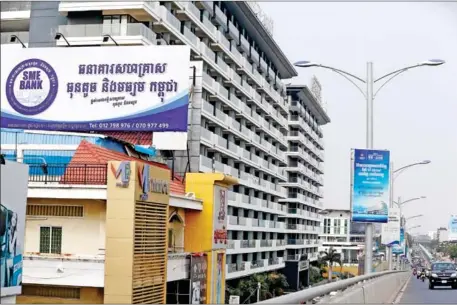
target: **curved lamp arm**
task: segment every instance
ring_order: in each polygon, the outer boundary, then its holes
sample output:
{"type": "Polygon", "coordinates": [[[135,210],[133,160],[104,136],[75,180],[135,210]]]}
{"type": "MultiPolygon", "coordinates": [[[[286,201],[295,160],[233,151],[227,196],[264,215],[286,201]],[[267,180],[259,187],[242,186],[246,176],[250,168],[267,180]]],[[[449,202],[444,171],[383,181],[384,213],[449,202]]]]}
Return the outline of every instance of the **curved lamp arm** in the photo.
{"type": "Polygon", "coordinates": [[[367,81],[355,75],[343,70],[328,66],[322,65],[321,66],[320,64],[315,66],[319,67],[329,69],[333,71],[338,72],[342,74],[344,74],[358,80],[363,83],[367,83],[365,82],[367,81]]]}
{"type": "Polygon", "coordinates": [[[331,70],[336,73],[340,75],[346,79],[356,87],[361,93],[365,98],[366,100],[367,98],[367,97],[364,91],[350,78],[345,74],[341,72],[340,71],[340,70],[330,68],[330,70],[331,70]]]}
{"type": "Polygon", "coordinates": [[[400,175],[402,171],[408,168],[419,165],[425,165],[430,163],[429,159],[424,161],[418,162],[407,165],[399,168],[395,170],[394,171],[392,177],[393,175],[393,180],[394,180],[400,175]],[[396,176],[394,175],[397,174],[396,176]]]}
{"type": "Polygon", "coordinates": [[[387,85],[392,80],[399,75],[402,74],[408,70],[409,69],[403,69],[399,71],[398,71],[394,74],[391,73],[387,74],[392,76],[386,80],[376,91],[373,95],[373,98],[375,98],[381,89],[385,87],[385,85],[387,85]]]}
{"type": "Polygon", "coordinates": [[[384,75],[380,77],[375,80],[374,79],[374,84],[375,83],[390,76],[395,74],[404,72],[410,69],[416,68],[419,67],[424,66],[424,64],[416,64],[411,66],[410,66],[399,69],[384,75]]]}

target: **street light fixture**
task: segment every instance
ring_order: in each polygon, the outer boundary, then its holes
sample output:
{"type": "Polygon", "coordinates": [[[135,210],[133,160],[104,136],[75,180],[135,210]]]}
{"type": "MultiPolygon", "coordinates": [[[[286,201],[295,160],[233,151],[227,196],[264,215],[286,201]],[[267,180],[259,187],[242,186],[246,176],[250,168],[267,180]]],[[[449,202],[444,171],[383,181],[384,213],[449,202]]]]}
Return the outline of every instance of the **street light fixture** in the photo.
{"type": "Polygon", "coordinates": [[[393,201],[393,203],[397,205],[400,208],[405,204],[410,202],[418,200],[425,199],[428,197],[424,196],[419,196],[421,197],[416,197],[403,201],[401,201],[400,197],[398,201],[393,201]]]}
{"type": "Polygon", "coordinates": [[[406,218],[406,221],[409,220],[422,217],[425,216],[423,214],[420,214],[416,215],[406,218]]]}
{"type": "MultiPolygon", "coordinates": [[[[366,99],[366,149],[373,149],[373,137],[374,139],[373,131],[374,127],[373,120],[373,105],[374,99],[379,91],[388,83],[397,76],[411,69],[423,66],[438,66],[444,64],[445,60],[435,59],[431,59],[415,65],[405,67],[387,74],[376,79],[374,79],[372,62],[367,63],[366,79],[363,79],[357,76],[343,70],[328,66],[325,66],[315,62],[307,61],[299,61],[295,63],[295,66],[304,68],[315,67],[319,67],[331,70],[336,73],[342,76],[346,79],[358,89],[366,99]],[[387,77],[387,79],[377,90],[376,92],[373,92],[374,84],[387,77]],[[353,80],[356,80],[366,85],[365,91],[353,80]]],[[[367,223],[366,226],[365,247],[366,251],[365,256],[365,274],[370,274],[372,270],[367,266],[371,266],[373,253],[373,223],[367,223]]]]}
{"type": "Polygon", "coordinates": [[[407,229],[408,231],[414,229],[422,227],[420,226],[422,225],[418,225],[408,228],[407,229]]]}

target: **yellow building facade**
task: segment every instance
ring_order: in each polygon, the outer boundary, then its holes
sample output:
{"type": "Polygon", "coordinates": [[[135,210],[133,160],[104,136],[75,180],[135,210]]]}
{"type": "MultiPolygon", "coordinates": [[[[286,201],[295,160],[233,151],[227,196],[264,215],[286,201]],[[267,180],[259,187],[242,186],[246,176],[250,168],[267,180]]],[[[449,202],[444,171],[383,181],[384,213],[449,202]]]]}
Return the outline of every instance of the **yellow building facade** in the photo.
{"type": "Polygon", "coordinates": [[[138,161],[117,161],[108,163],[108,174],[106,190],[106,200],[88,199],[28,198],[25,245],[25,254],[29,259],[24,266],[23,294],[17,298],[17,303],[34,303],[77,304],[92,303],[121,304],[166,303],[167,276],[173,275],[173,270],[167,271],[169,253],[192,253],[188,272],[192,283],[194,275],[192,271],[193,264],[204,264],[204,283],[200,281],[191,292],[190,298],[199,298],[201,304],[225,303],[225,252],[227,240],[227,188],[238,182],[234,179],[220,174],[189,174],[186,178],[186,192],[195,194],[202,202],[202,210],[193,210],[170,205],[170,170],[138,161]],[[85,285],[65,283],[65,275],[78,273],[65,266],[76,261],[85,261],[101,271],[100,279],[91,286],[92,273],[79,280],[85,285]],[[57,284],[46,284],[46,275],[41,275],[39,267],[42,259],[55,261],[55,277],[62,276],[62,281],[57,284]],[[61,230],[59,239],[54,238],[56,229],[61,230]],[[43,236],[50,238],[48,243],[42,243],[43,236]],[[60,253],[51,253],[57,245],[60,253]]]}

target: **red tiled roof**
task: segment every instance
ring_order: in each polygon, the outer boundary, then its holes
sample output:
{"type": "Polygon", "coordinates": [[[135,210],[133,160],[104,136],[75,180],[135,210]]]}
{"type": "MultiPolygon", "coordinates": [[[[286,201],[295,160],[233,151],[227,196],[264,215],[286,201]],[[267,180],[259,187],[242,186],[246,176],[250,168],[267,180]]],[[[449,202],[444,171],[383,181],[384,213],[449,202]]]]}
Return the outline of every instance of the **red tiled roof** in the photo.
{"type": "MultiPolygon", "coordinates": [[[[107,168],[106,164],[110,161],[137,161],[160,167],[165,169],[169,169],[168,165],[156,162],[143,160],[128,156],[127,155],[92,144],[85,140],[83,140],[78,147],[66,170],[64,175],[62,176],[61,183],[68,184],[78,184],[82,183],[90,185],[95,185],[103,183],[106,183],[107,168]]],[[[174,180],[171,181],[170,186],[170,192],[174,194],[183,195],[185,194],[185,187],[181,177],[174,176],[174,180]]]]}
{"type": "Polygon", "coordinates": [[[105,132],[101,132],[101,134],[126,142],[131,144],[138,145],[152,145],[152,132],[127,132],[111,131],[107,131],[105,132]]]}

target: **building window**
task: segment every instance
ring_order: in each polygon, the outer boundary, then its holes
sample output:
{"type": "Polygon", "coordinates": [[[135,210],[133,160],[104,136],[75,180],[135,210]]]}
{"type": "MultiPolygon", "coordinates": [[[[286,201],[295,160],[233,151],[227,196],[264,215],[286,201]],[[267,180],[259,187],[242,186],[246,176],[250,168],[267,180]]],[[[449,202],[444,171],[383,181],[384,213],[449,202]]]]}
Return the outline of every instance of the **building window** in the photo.
{"type": "Polygon", "coordinates": [[[62,227],[40,227],[40,253],[61,254],[62,240],[62,227]]]}
{"type": "Polygon", "coordinates": [[[35,296],[55,298],[74,299],[80,299],[80,288],[62,287],[49,286],[35,285],[22,285],[22,294],[28,296],[35,296]]]}
{"type": "Polygon", "coordinates": [[[63,205],[44,205],[28,204],[26,210],[26,216],[37,216],[60,217],[84,217],[84,211],[83,206],[63,205]]]}

